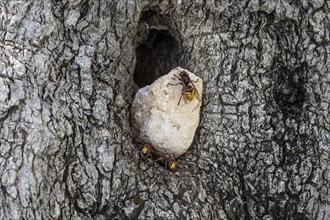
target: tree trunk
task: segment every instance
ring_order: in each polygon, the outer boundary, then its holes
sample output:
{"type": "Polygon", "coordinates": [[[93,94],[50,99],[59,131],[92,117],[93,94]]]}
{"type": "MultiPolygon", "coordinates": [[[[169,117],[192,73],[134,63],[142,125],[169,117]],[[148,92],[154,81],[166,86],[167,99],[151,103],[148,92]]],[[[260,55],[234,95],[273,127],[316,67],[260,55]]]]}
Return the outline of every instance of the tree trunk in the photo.
{"type": "Polygon", "coordinates": [[[0,55],[0,168],[1,180],[0,215],[2,219],[330,219],[330,82],[329,77],[330,59],[329,2],[325,1],[216,1],[152,1],[146,0],[82,1],[23,1],[5,0],[0,3],[0,55]],[[129,108],[137,87],[146,85],[176,66],[181,66],[200,76],[205,81],[200,125],[190,150],[179,159],[179,168],[174,172],[141,157],[132,137],[129,108]]]}

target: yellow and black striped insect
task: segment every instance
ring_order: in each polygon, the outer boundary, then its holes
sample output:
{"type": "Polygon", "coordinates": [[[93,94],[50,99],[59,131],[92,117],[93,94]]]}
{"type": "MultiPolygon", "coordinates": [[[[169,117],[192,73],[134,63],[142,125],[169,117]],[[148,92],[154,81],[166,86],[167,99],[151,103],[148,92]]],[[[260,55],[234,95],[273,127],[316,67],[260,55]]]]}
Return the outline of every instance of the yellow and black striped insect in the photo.
{"type": "Polygon", "coordinates": [[[141,150],[141,153],[144,155],[146,155],[150,153],[150,151],[151,151],[149,146],[148,145],[144,145],[141,150]]]}
{"type": "Polygon", "coordinates": [[[152,153],[153,150],[152,150],[151,146],[145,143],[140,143],[140,154],[144,157],[149,159],[153,159],[154,155],[152,153]]]}
{"type": "Polygon", "coordinates": [[[173,170],[177,169],[178,163],[176,159],[173,155],[164,155],[157,152],[148,144],[144,143],[139,143],[140,147],[140,153],[143,157],[153,161],[154,162],[156,162],[161,165],[168,169],[173,170]]]}
{"type": "Polygon", "coordinates": [[[158,162],[159,160],[161,164],[166,168],[171,170],[175,170],[178,166],[178,162],[174,156],[172,155],[162,155],[162,157],[161,155],[159,159],[158,157],[158,162]]]}
{"type": "Polygon", "coordinates": [[[171,84],[169,85],[174,85],[181,84],[182,86],[181,94],[178,104],[179,106],[182,97],[183,97],[185,102],[190,101],[195,97],[200,101],[200,95],[194,83],[198,82],[198,80],[194,81],[191,80],[187,72],[183,70],[179,72],[179,76],[178,76],[174,74],[174,76],[180,80],[180,82],[175,84],[171,84]]]}

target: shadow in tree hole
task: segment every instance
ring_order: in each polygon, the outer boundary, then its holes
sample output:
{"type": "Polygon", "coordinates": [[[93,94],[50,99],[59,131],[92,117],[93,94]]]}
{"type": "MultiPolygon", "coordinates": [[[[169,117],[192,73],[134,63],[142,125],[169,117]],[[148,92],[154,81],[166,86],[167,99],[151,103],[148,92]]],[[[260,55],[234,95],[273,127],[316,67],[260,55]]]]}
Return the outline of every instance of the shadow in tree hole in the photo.
{"type": "Polygon", "coordinates": [[[136,84],[141,88],[152,83],[161,76],[166,74],[174,67],[178,66],[179,58],[180,45],[174,35],[178,35],[170,27],[169,23],[170,19],[167,15],[160,15],[153,11],[148,11],[143,13],[139,23],[139,31],[137,35],[136,64],[133,79],[136,84]]]}

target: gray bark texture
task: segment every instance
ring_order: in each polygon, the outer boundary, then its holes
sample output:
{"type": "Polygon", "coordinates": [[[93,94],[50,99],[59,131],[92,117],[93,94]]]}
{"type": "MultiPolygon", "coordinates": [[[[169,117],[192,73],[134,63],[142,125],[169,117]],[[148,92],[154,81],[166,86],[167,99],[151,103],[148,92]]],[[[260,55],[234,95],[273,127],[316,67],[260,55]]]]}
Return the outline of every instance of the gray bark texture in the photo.
{"type": "Polygon", "coordinates": [[[1,0],[0,8],[0,219],[268,219],[330,219],[330,30],[330,2],[322,0],[255,0],[235,1],[127,0],[100,1],[84,0],[39,0],[31,1],[1,0]],[[187,153],[179,158],[179,167],[174,171],[169,171],[159,164],[141,156],[132,136],[129,110],[133,99],[136,85],[147,84],[177,64],[190,70],[205,80],[200,124],[191,147],[187,153]]]}

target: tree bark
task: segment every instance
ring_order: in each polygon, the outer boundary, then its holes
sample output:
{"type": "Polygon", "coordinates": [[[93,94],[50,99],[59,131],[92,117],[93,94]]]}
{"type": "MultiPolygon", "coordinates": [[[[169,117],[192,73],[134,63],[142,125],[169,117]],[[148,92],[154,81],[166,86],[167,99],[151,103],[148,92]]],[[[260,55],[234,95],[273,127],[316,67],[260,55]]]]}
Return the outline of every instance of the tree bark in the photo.
{"type": "Polygon", "coordinates": [[[1,180],[0,215],[2,219],[330,219],[330,79],[330,30],[330,6],[328,1],[320,0],[308,1],[173,1],[129,0],[101,1],[80,0],[76,1],[23,1],[5,0],[0,3],[0,70],[0,168],[1,180]],[[200,125],[190,150],[179,159],[179,168],[174,172],[141,157],[132,137],[129,108],[134,95],[135,77],[146,84],[177,64],[197,74],[205,81],[200,125]]]}

